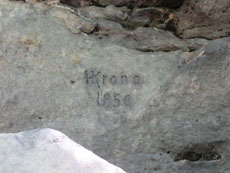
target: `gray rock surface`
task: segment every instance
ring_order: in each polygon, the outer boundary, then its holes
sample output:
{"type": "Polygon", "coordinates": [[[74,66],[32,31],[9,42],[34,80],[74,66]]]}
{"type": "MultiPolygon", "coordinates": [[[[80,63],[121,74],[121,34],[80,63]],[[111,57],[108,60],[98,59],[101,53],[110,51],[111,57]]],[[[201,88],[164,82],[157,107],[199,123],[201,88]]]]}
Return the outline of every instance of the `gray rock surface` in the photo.
{"type": "Polygon", "coordinates": [[[1,143],[0,152],[0,172],[5,173],[62,173],[66,172],[71,173],[125,173],[123,170],[111,164],[104,160],[85,148],[71,140],[66,136],[60,132],[55,130],[49,129],[39,129],[35,130],[11,134],[0,134],[0,145],[1,143]]]}
{"type": "Polygon", "coordinates": [[[84,14],[61,6],[47,6],[43,4],[29,4],[1,1],[0,8],[0,132],[13,132],[37,128],[54,128],[61,131],[102,157],[131,173],[174,172],[214,172],[226,172],[230,171],[229,124],[230,101],[229,96],[229,82],[230,42],[229,38],[216,40],[201,48],[200,45],[206,45],[208,41],[200,39],[182,40],[167,32],[160,30],[142,27],[132,30],[125,29],[121,24],[103,17],[104,13],[96,19],[87,15],[87,10],[84,14]]]}

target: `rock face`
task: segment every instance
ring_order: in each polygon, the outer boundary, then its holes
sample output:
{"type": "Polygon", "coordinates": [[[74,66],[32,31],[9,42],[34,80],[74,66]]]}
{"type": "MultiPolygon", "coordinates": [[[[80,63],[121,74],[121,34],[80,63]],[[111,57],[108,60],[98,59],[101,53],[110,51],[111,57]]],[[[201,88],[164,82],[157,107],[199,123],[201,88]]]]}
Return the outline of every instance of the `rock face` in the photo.
{"type": "MultiPolygon", "coordinates": [[[[180,39],[171,33],[160,29],[152,29],[141,25],[136,28],[129,29],[120,21],[125,20],[129,9],[110,6],[105,8],[97,7],[86,7],[74,10],[64,6],[48,6],[39,3],[31,4],[1,1],[0,6],[0,126],[0,132],[13,132],[37,128],[54,128],[61,131],[102,157],[131,173],[174,172],[229,172],[230,168],[229,163],[230,94],[229,90],[230,38],[225,38],[212,41],[197,38],[191,39],[180,39]]],[[[143,12],[136,10],[137,17],[143,12]]]]}
{"type": "Polygon", "coordinates": [[[205,38],[214,39],[226,36],[230,36],[230,22],[229,18],[230,14],[230,7],[229,9],[230,4],[229,0],[204,0],[200,1],[194,0],[185,0],[184,4],[182,6],[176,16],[177,29],[179,29],[177,31],[180,36],[184,38],[189,38],[200,37],[205,38]]]}
{"type": "Polygon", "coordinates": [[[102,159],[90,151],[78,144],[69,139],[68,137],[58,131],[50,129],[39,129],[13,134],[0,134],[0,141],[1,145],[0,152],[0,172],[9,173],[17,172],[18,173],[27,173],[31,172],[38,173],[61,173],[65,172],[72,173],[125,173],[123,170],[113,165],[102,159]]]}
{"type": "MultiPolygon", "coordinates": [[[[95,15],[94,18],[101,16],[117,21],[127,28],[130,29],[136,28],[140,26],[153,28],[154,27],[167,30],[172,31],[178,36],[182,38],[197,38],[216,39],[222,37],[230,36],[230,30],[229,19],[230,13],[229,6],[230,4],[228,0],[221,0],[217,2],[214,0],[205,0],[199,1],[195,0],[60,0],[18,0],[32,3],[36,2],[41,2],[45,1],[49,4],[56,3],[60,3],[68,5],[77,8],[89,6],[88,10],[92,10],[94,11],[89,11],[91,15],[95,15]],[[111,17],[111,12],[113,11],[119,12],[118,9],[112,11],[104,7],[112,6],[110,5],[122,8],[125,18],[119,19],[120,15],[111,17]],[[95,10],[97,11],[95,14],[95,10]]],[[[86,12],[85,8],[83,11],[86,12]]]]}

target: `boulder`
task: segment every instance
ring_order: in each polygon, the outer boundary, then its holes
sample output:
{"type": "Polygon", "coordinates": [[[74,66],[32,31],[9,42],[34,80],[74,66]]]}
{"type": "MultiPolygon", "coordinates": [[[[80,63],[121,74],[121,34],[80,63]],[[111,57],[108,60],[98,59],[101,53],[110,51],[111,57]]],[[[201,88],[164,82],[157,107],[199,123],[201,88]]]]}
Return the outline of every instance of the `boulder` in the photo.
{"type": "MultiPolygon", "coordinates": [[[[0,48],[1,52],[0,61],[0,132],[15,132],[39,128],[53,128],[63,132],[82,145],[93,151],[100,156],[130,172],[144,170],[149,158],[138,156],[139,150],[142,150],[142,135],[146,134],[145,129],[139,129],[142,125],[135,126],[142,122],[145,114],[148,102],[159,91],[161,86],[171,78],[177,70],[178,51],[170,53],[159,51],[154,53],[141,51],[122,46],[118,41],[112,41],[95,35],[98,27],[110,25],[112,21],[100,20],[100,26],[95,21],[85,17],[70,9],[48,6],[38,3],[34,5],[16,2],[4,2],[0,1],[0,29],[0,48]],[[92,32],[87,33],[90,29],[92,28],[92,32]]],[[[131,32],[127,39],[134,40],[131,32]]],[[[157,39],[159,35],[148,35],[157,39]]]]}
{"type": "Polygon", "coordinates": [[[229,9],[230,4],[229,0],[205,0],[199,1],[189,0],[185,0],[185,1],[178,11],[175,16],[175,22],[177,26],[177,34],[181,36],[183,38],[196,38],[196,37],[212,39],[216,39],[221,37],[230,36],[230,24],[229,26],[230,20],[229,21],[230,11],[230,7],[229,9]]]}
{"type": "Polygon", "coordinates": [[[111,164],[104,160],[85,148],[71,140],[66,136],[60,132],[52,129],[39,129],[17,133],[5,134],[0,134],[0,141],[1,145],[0,152],[0,172],[9,173],[17,172],[18,173],[27,173],[31,172],[36,173],[61,173],[65,172],[72,173],[126,173],[123,170],[111,164]]]}
{"type": "MultiPolygon", "coordinates": [[[[224,38],[212,41],[197,38],[191,39],[180,39],[171,33],[161,30],[142,27],[127,29],[121,24],[107,18],[103,15],[116,16],[114,11],[115,7],[108,7],[106,13],[102,12],[95,18],[88,13],[63,6],[48,6],[40,3],[28,4],[17,2],[0,1],[0,124],[0,132],[15,132],[39,128],[53,128],[61,131],[102,157],[129,172],[134,173],[145,172],[149,173],[156,172],[228,172],[230,168],[229,163],[230,151],[229,147],[230,109],[229,75],[230,71],[230,38],[224,38]]],[[[117,11],[120,20],[126,15],[117,11]]]]}

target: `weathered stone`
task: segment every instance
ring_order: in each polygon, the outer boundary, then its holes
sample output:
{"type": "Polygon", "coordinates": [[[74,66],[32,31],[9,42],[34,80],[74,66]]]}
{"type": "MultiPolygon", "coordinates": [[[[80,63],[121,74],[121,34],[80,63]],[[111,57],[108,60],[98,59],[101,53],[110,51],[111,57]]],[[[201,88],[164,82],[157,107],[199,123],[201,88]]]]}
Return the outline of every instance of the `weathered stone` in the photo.
{"type": "Polygon", "coordinates": [[[188,48],[186,44],[182,41],[169,32],[168,32],[155,28],[154,29],[150,28],[141,27],[133,31],[127,31],[120,27],[115,29],[110,27],[114,25],[105,25],[105,22],[99,22],[98,25],[98,31],[94,33],[94,36],[96,36],[96,38],[100,38],[103,41],[116,43],[116,44],[133,49],[145,52],[164,51],[173,51],[178,50],[182,48],[186,49],[188,48]]]}
{"type": "Polygon", "coordinates": [[[183,39],[183,40],[187,46],[187,49],[191,51],[190,52],[198,49],[208,44],[209,42],[208,40],[199,38],[194,38],[196,39],[183,39]]]}
{"type": "MultiPolygon", "coordinates": [[[[83,7],[78,9],[78,14],[81,18],[77,20],[75,15],[70,18],[74,18],[79,28],[82,24],[80,23],[86,23],[93,24],[93,29],[86,33],[90,33],[98,38],[108,41],[130,48],[142,51],[152,52],[157,51],[171,51],[180,49],[187,50],[191,51],[199,48],[204,45],[206,45],[208,41],[203,39],[181,40],[171,33],[157,28],[161,28],[165,29],[168,25],[167,21],[169,21],[172,14],[169,10],[165,10],[158,8],[150,8],[136,9],[131,12],[124,8],[120,8],[112,6],[108,6],[104,8],[92,6],[88,7],[83,7]],[[84,21],[86,22],[79,22],[76,20],[84,21]]],[[[67,22],[72,21],[68,19],[67,22]]]]}
{"type": "Polygon", "coordinates": [[[143,118],[147,102],[174,73],[177,69],[177,51],[170,54],[159,52],[155,54],[144,53],[123,47],[108,41],[80,33],[81,23],[78,16],[74,18],[72,13],[60,8],[48,7],[42,4],[33,5],[18,3],[0,3],[2,30],[0,34],[0,48],[2,52],[0,67],[1,71],[0,76],[0,132],[14,132],[22,130],[47,127],[54,128],[62,131],[72,138],[101,156],[131,172],[145,169],[141,162],[140,168],[135,168],[136,162],[130,161],[138,155],[128,156],[132,153],[137,151],[141,139],[134,134],[138,132],[134,130],[131,138],[125,134],[120,134],[119,129],[130,128],[143,118]],[[126,143],[124,138],[136,140],[133,146],[126,143]],[[115,135],[121,135],[118,139],[115,135]],[[94,74],[94,79],[90,78],[94,74]]]}
{"type": "Polygon", "coordinates": [[[212,0],[206,0],[198,1],[190,0],[186,0],[180,9],[176,14],[175,21],[177,25],[177,34],[184,38],[193,38],[198,37],[205,38],[214,39],[230,35],[230,22],[229,18],[230,14],[230,7],[229,9],[230,4],[229,0],[218,0],[220,1],[212,0]]]}
{"type": "Polygon", "coordinates": [[[156,27],[160,28],[160,25],[164,25],[164,23],[168,18],[170,12],[168,11],[170,10],[165,10],[158,8],[150,7],[152,8],[138,8],[134,9],[131,16],[130,15],[129,24],[130,26],[134,26],[136,27],[143,26],[147,26],[156,27]]]}
{"type": "MultiPolygon", "coordinates": [[[[110,6],[103,8],[91,6],[92,7],[87,7],[79,8],[78,15],[81,16],[85,21],[85,18],[90,19],[90,23],[94,24],[94,28],[93,32],[88,32],[100,39],[108,41],[130,48],[142,51],[152,52],[157,51],[171,51],[180,49],[189,50],[193,50],[197,49],[206,44],[207,44],[207,40],[200,41],[201,39],[186,40],[182,40],[178,38],[170,32],[155,28],[145,27],[141,26],[149,25],[153,27],[155,25],[159,27],[161,24],[164,29],[164,21],[163,16],[170,11],[161,11],[161,9],[153,8],[137,9],[132,12],[132,15],[127,15],[126,9],[110,6]],[[162,18],[157,19],[157,15],[155,18],[151,18],[152,13],[158,13],[162,18]],[[157,20],[162,20],[163,21],[154,21],[157,20]],[[149,15],[149,18],[145,17],[149,15]]],[[[79,25],[78,28],[81,26],[80,22],[74,22],[79,25]]],[[[76,16],[72,17],[76,20],[76,16]]],[[[68,22],[71,20],[67,20],[67,24],[68,22]]]]}
{"type": "Polygon", "coordinates": [[[208,45],[193,52],[183,52],[189,50],[194,50],[209,42],[201,39],[187,40],[182,40],[162,30],[153,29],[142,27],[132,30],[126,30],[119,24],[104,18],[90,18],[68,8],[46,6],[42,4],[26,4],[0,1],[0,48],[1,52],[0,61],[0,132],[14,132],[29,129],[48,127],[57,129],[62,131],[72,138],[104,158],[132,173],[149,172],[227,172],[230,168],[229,159],[229,130],[230,94],[229,90],[230,38],[221,39],[208,43],[208,45]],[[179,57],[182,61],[181,66],[177,67],[179,57]]]}
{"type": "Polygon", "coordinates": [[[111,5],[104,8],[100,7],[92,6],[79,8],[78,10],[80,15],[87,17],[87,18],[98,19],[105,19],[113,21],[119,23],[124,27],[128,29],[135,29],[139,27],[151,26],[152,27],[164,28],[166,27],[162,27],[167,19],[169,14],[169,10],[165,10],[158,8],[137,8],[132,11],[125,7],[119,8],[111,5]]]}
{"type": "Polygon", "coordinates": [[[31,172],[36,173],[61,173],[65,172],[72,173],[124,173],[126,172],[102,159],[90,151],[78,144],[69,139],[69,138],[60,132],[55,130],[49,129],[39,129],[13,134],[0,134],[0,141],[1,145],[0,152],[0,172],[9,173],[17,172],[18,173],[27,173],[31,172]]]}
{"type": "Polygon", "coordinates": [[[84,16],[88,18],[94,18],[106,19],[114,21],[119,21],[126,20],[128,18],[128,14],[121,10],[123,9],[119,8],[111,5],[106,7],[105,8],[92,6],[88,7],[83,7],[78,9],[79,13],[84,16]]]}

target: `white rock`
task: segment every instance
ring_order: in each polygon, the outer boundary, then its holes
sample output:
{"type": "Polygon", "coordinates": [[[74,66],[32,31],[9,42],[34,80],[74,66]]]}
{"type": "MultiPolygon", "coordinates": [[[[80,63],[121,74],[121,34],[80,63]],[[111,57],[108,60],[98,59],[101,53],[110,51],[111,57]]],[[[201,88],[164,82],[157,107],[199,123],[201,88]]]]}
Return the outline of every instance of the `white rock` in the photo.
{"type": "Polygon", "coordinates": [[[83,147],[69,139],[69,138],[60,132],[55,130],[49,129],[40,129],[36,130],[29,131],[12,134],[0,134],[0,173],[125,173],[123,170],[109,163],[83,147]]]}

